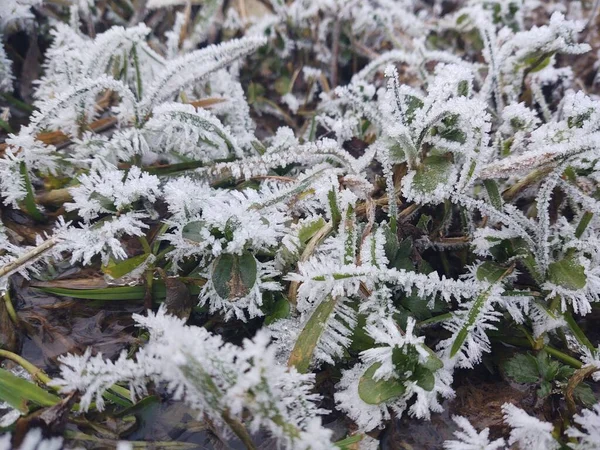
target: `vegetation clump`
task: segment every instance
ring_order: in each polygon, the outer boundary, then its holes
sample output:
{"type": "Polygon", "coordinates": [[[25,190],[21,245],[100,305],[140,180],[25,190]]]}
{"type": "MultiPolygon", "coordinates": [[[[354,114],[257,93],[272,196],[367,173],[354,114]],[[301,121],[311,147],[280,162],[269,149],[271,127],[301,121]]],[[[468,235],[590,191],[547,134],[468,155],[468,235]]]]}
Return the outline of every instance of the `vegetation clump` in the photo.
{"type": "Polygon", "coordinates": [[[600,410],[596,384],[600,379],[600,343],[596,329],[600,315],[600,108],[595,73],[600,45],[595,5],[540,3],[530,0],[483,0],[436,2],[404,0],[100,0],[96,1],[12,0],[0,4],[0,94],[5,104],[0,120],[4,142],[0,148],[0,292],[0,357],[6,361],[0,374],[1,448],[143,446],[142,417],[156,402],[180,401],[212,437],[257,449],[265,439],[289,449],[376,448],[398,423],[427,421],[458,402],[460,385],[487,382],[529,391],[529,400],[507,398],[497,409],[498,424],[480,424],[467,414],[454,414],[445,434],[431,449],[600,449],[600,410]],[[117,330],[124,338],[109,356],[94,345],[46,357],[42,368],[27,360],[18,340],[48,326],[36,312],[36,299],[45,297],[56,310],[64,303],[127,316],[117,330]]]}

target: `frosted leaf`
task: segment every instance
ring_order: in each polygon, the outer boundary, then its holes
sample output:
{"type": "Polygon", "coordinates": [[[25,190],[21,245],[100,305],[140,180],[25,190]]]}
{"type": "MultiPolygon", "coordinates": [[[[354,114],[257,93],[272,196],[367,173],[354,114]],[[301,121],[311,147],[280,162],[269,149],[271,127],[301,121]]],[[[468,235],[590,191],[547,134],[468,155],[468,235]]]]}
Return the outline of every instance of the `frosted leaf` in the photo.
{"type": "Polygon", "coordinates": [[[234,155],[239,157],[243,156],[243,151],[239,146],[236,139],[231,133],[218,119],[209,112],[201,108],[196,109],[192,106],[174,103],[166,103],[154,109],[152,117],[146,124],[144,128],[146,133],[152,138],[152,146],[156,152],[172,151],[181,156],[188,157],[201,161],[209,161],[217,159],[223,159],[234,155]]]}
{"type": "Polygon", "coordinates": [[[591,303],[600,301],[600,266],[593,267],[588,260],[580,257],[579,262],[584,269],[585,285],[580,289],[576,289],[569,287],[556,284],[550,281],[545,282],[542,287],[549,292],[546,298],[552,298],[556,296],[560,297],[562,311],[566,311],[567,305],[571,305],[575,313],[585,315],[591,312],[591,303]]]}
{"type": "Polygon", "coordinates": [[[452,379],[452,373],[445,368],[437,370],[434,374],[435,379],[433,388],[430,392],[418,386],[416,382],[409,380],[405,382],[406,392],[401,395],[378,404],[369,404],[363,401],[358,391],[359,380],[369,366],[361,363],[355,365],[352,369],[343,371],[342,379],[336,386],[337,391],[334,395],[336,408],[347,414],[358,426],[360,430],[369,431],[383,426],[385,421],[390,420],[392,411],[399,419],[405,411],[412,417],[429,420],[432,412],[439,412],[443,411],[439,398],[452,398],[455,394],[451,387],[452,379]]]}
{"type": "Polygon", "coordinates": [[[505,403],[502,407],[505,422],[511,427],[511,432],[508,441],[509,445],[517,444],[521,448],[535,450],[555,450],[560,447],[559,443],[555,440],[552,434],[553,427],[551,423],[545,422],[529,415],[523,410],[509,403],[505,403]]]}
{"type": "Polygon", "coordinates": [[[270,281],[279,273],[274,267],[273,262],[264,262],[256,261],[257,268],[256,279],[246,294],[242,296],[234,296],[231,298],[224,298],[216,291],[212,276],[215,269],[214,263],[208,267],[206,274],[207,280],[200,294],[200,305],[208,305],[209,310],[212,314],[217,313],[222,313],[225,320],[236,319],[246,321],[247,317],[253,318],[265,315],[261,309],[264,294],[269,291],[278,291],[282,289],[281,285],[275,281],[270,281]]]}
{"type": "Polygon", "coordinates": [[[83,223],[78,226],[74,226],[60,219],[55,229],[55,236],[59,239],[59,243],[52,250],[54,254],[59,255],[63,252],[67,252],[71,254],[70,260],[72,264],[79,260],[85,265],[89,264],[94,256],[100,254],[103,264],[107,264],[110,258],[124,259],[128,257],[120,238],[124,236],[142,236],[148,227],[142,220],[148,216],[138,212],[129,212],[113,217],[100,223],[93,225],[83,223]]]}
{"type": "MultiPolygon", "coordinates": [[[[3,45],[0,45],[0,92],[11,92],[13,89],[13,84],[14,78],[12,72],[12,62],[7,56],[3,45]]],[[[4,37],[0,33],[0,42],[2,42],[4,37]]]]}
{"type": "Polygon", "coordinates": [[[377,380],[393,378],[404,374],[396,374],[392,358],[394,349],[399,349],[404,353],[408,352],[409,347],[416,349],[421,363],[425,362],[430,355],[428,351],[423,348],[424,340],[424,336],[416,337],[413,333],[416,321],[410,316],[407,321],[406,331],[402,335],[397,325],[391,318],[382,319],[379,325],[374,324],[370,324],[365,327],[366,333],[373,338],[376,344],[385,344],[380,347],[375,347],[361,352],[360,356],[362,361],[369,366],[378,362],[380,366],[373,375],[373,379],[377,380]]]}
{"type": "Polygon", "coordinates": [[[121,212],[132,207],[139,199],[145,199],[152,204],[160,194],[159,180],[156,176],[145,173],[138,166],[133,166],[125,173],[115,168],[105,168],[100,171],[94,171],[89,174],[83,174],[78,179],[81,184],[69,190],[73,198],[73,203],[66,203],[65,207],[67,211],[77,210],[80,216],[87,222],[98,217],[101,213],[108,213],[121,212]]]}
{"type": "Polygon", "coordinates": [[[7,0],[0,3],[0,32],[7,28],[17,27],[31,21],[35,18],[30,8],[41,4],[43,0],[7,0]]]}
{"type": "Polygon", "coordinates": [[[147,89],[140,104],[140,110],[149,111],[154,107],[162,103],[177,93],[182,89],[230,63],[254,51],[265,43],[265,39],[260,37],[247,37],[242,39],[229,41],[218,45],[213,45],[182,56],[168,62],[166,66],[147,89]],[[187,69],[193,65],[200,65],[203,69],[192,71],[187,69]]]}
{"type": "Polygon", "coordinates": [[[405,410],[406,404],[401,398],[397,398],[382,404],[373,405],[365,403],[360,397],[358,390],[358,386],[360,378],[369,366],[361,364],[356,364],[353,368],[343,371],[341,380],[336,386],[336,393],[333,395],[336,403],[336,409],[342,411],[356,423],[360,430],[369,431],[374,429],[383,427],[384,422],[390,419],[391,417],[388,407],[394,407],[399,410],[405,410]]]}
{"type": "Polygon", "coordinates": [[[6,205],[12,205],[18,208],[18,203],[24,199],[27,193],[25,182],[21,173],[22,167],[27,171],[30,179],[35,179],[34,168],[43,173],[55,173],[57,166],[55,151],[55,147],[51,145],[46,145],[29,134],[29,127],[23,127],[22,132],[18,135],[10,135],[6,142],[8,145],[3,156],[0,160],[0,192],[4,199],[6,205]]]}
{"type": "Polygon", "coordinates": [[[479,433],[477,431],[467,418],[460,416],[453,416],[452,418],[459,428],[453,435],[458,439],[454,440],[446,440],[444,443],[444,449],[449,450],[496,450],[504,448],[505,444],[505,440],[501,438],[490,442],[489,435],[489,428],[486,428],[479,433]]]}
{"type": "Polygon", "coordinates": [[[576,450],[596,450],[600,441],[600,404],[596,404],[593,408],[588,409],[584,409],[581,413],[574,416],[572,420],[577,424],[577,428],[573,426],[569,427],[566,432],[569,437],[577,439],[578,443],[568,443],[569,447],[576,450]]]}
{"type": "Polygon", "coordinates": [[[452,337],[442,341],[438,344],[438,348],[443,356],[454,361],[458,367],[472,368],[481,361],[482,354],[491,351],[491,343],[485,331],[497,329],[494,323],[499,321],[502,313],[495,311],[495,304],[498,300],[498,296],[502,289],[500,286],[493,286],[490,293],[484,291],[475,299],[461,304],[458,310],[454,311],[450,320],[444,322],[443,326],[452,333],[452,337]],[[467,330],[467,335],[458,349],[454,348],[462,330],[467,330]],[[457,353],[452,356],[453,350],[457,353]]]}
{"type": "Polygon", "coordinates": [[[125,352],[114,362],[104,360],[101,355],[92,356],[89,350],[82,356],[69,355],[61,357],[61,375],[52,381],[62,392],[81,391],[81,407],[86,411],[92,400],[101,408],[103,404],[102,394],[116,382],[128,382],[132,395],[138,398],[145,394],[147,382],[151,380],[164,385],[174,398],[183,400],[201,416],[205,414],[218,425],[225,425],[222,416],[226,410],[233,418],[242,419],[242,413],[249,413],[248,420],[250,431],[267,429],[283,447],[299,449],[333,449],[330,431],[322,427],[318,415],[325,412],[316,406],[321,397],[311,392],[314,380],[314,374],[300,374],[293,369],[278,365],[275,359],[275,349],[269,343],[269,334],[260,331],[252,340],[246,339],[240,347],[224,342],[221,337],[208,332],[205,328],[185,325],[184,321],[166,314],[163,307],[155,314],[150,312],[147,316],[133,315],[139,325],[148,329],[150,334],[149,342],[137,352],[135,360],[128,359],[125,352]]]}

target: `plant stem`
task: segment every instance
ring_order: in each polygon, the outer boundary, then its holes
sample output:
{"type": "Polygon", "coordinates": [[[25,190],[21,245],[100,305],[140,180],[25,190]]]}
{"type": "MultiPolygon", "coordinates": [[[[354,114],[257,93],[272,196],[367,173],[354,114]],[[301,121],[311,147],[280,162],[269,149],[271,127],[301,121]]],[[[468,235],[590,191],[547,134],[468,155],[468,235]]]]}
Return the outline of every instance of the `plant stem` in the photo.
{"type": "Polygon", "coordinates": [[[226,424],[227,424],[234,433],[246,447],[247,449],[252,450],[257,450],[253,442],[251,437],[246,428],[242,423],[235,419],[230,416],[228,411],[226,409],[221,415],[226,424]]]}
{"type": "Polygon", "coordinates": [[[44,385],[48,385],[52,380],[47,374],[37,367],[22,357],[12,352],[5,350],[0,349],[0,358],[8,359],[18,364],[24,368],[33,378],[44,385]]]}
{"type": "Polygon", "coordinates": [[[523,178],[501,194],[505,201],[510,201],[514,199],[518,194],[522,190],[532,184],[540,180],[554,169],[554,167],[547,167],[535,170],[523,178]]]}
{"type": "Polygon", "coordinates": [[[544,349],[547,353],[551,355],[557,359],[573,367],[578,369],[582,367],[582,363],[578,360],[554,348],[550,346],[546,345],[544,349]]]}
{"type": "Polygon", "coordinates": [[[565,398],[569,412],[573,416],[576,412],[576,407],[574,397],[574,391],[576,387],[588,377],[599,370],[596,366],[588,366],[577,370],[569,380],[567,385],[565,389],[565,398]]]}
{"type": "Polygon", "coordinates": [[[70,193],[69,188],[60,188],[41,193],[36,196],[36,203],[46,206],[59,206],[67,202],[72,201],[72,196],[70,193]]]}
{"type": "MultiPolygon", "coordinates": [[[[580,361],[549,345],[545,345],[539,350],[543,350],[555,358],[567,364],[576,369],[580,369],[583,365],[580,361]]],[[[516,337],[508,336],[499,336],[494,339],[516,346],[535,350],[528,339],[516,337]]]]}
{"type": "Polygon", "coordinates": [[[563,316],[567,324],[580,344],[586,347],[593,352],[597,349],[594,346],[577,323],[570,312],[565,312],[563,316]]]}
{"type": "Polygon", "coordinates": [[[9,316],[13,323],[18,326],[19,324],[19,319],[12,303],[10,295],[10,291],[8,289],[4,292],[3,297],[5,304],[6,309],[9,316]]]}

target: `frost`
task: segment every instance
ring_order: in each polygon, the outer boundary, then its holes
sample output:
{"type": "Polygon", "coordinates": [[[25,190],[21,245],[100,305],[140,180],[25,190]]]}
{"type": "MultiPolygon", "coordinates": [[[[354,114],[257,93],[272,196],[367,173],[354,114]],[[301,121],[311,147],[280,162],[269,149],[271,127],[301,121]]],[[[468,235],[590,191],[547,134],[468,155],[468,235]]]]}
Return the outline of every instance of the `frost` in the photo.
{"type": "Polygon", "coordinates": [[[53,382],[63,392],[78,390],[82,392],[81,406],[86,411],[93,400],[101,410],[104,402],[101,394],[117,381],[128,382],[132,393],[137,397],[145,394],[147,380],[163,383],[176,399],[182,399],[201,415],[205,414],[215,422],[224,425],[224,415],[240,418],[245,411],[251,413],[250,430],[267,429],[284,447],[301,449],[329,449],[331,432],[321,427],[318,415],[323,412],[316,405],[320,397],[310,392],[314,378],[312,374],[304,375],[275,363],[274,348],[269,345],[269,335],[263,332],[256,335],[253,340],[245,340],[242,346],[234,346],[200,327],[185,326],[184,322],[161,309],[155,314],[150,313],[147,317],[133,315],[138,324],[150,331],[150,341],[136,353],[136,360],[128,359],[125,352],[114,362],[104,360],[101,355],[92,356],[89,350],[84,356],[67,355],[61,358],[61,376],[53,382]]]}
{"type": "Polygon", "coordinates": [[[495,450],[504,448],[505,444],[505,440],[501,438],[490,442],[489,437],[489,428],[486,428],[479,433],[477,431],[469,421],[467,418],[460,416],[453,416],[453,420],[460,429],[454,432],[454,434],[457,440],[448,440],[444,442],[444,448],[447,450],[495,450]]]}
{"type": "Polygon", "coordinates": [[[527,414],[525,411],[509,403],[505,403],[502,407],[505,422],[512,428],[508,442],[509,446],[517,443],[520,447],[534,450],[555,449],[561,447],[552,435],[553,428],[552,424],[540,420],[527,414]]]}
{"type": "Polygon", "coordinates": [[[596,405],[590,409],[585,409],[579,414],[574,416],[574,421],[580,429],[574,427],[570,427],[567,429],[567,433],[571,438],[575,438],[579,441],[576,443],[568,443],[569,447],[578,450],[591,450],[596,449],[600,440],[600,405],[596,405]]]}
{"type": "Polygon", "coordinates": [[[79,179],[80,185],[70,190],[74,202],[65,204],[67,211],[78,210],[78,215],[88,222],[96,218],[103,213],[117,212],[121,213],[130,208],[139,200],[144,199],[151,203],[155,201],[160,192],[158,177],[142,173],[140,168],[133,166],[123,180],[123,173],[115,168],[107,168],[82,175],[79,179]]]}
{"type": "MultiPolygon", "coordinates": [[[[248,431],[272,433],[281,448],[333,448],[331,431],[321,426],[319,402],[331,403],[364,433],[405,415],[427,420],[454,394],[452,383],[457,370],[475,368],[496,345],[527,344],[577,366],[563,351],[577,352],[584,368],[600,367],[599,354],[577,325],[600,302],[600,161],[600,104],[591,80],[597,67],[581,68],[562,55],[582,55],[587,51],[585,23],[568,19],[558,6],[526,1],[419,2],[407,0],[300,0],[260,2],[153,0],[146,2],[55,2],[42,6],[39,0],[0,1],[0,91],[33,102],[34,111],[23,125],[16,101],[1,117],[19,125],[0,149],[0,194],[9,226],[0,225],[0,290],[7,289],[12,273],[53,282],[63,266],[108,273],[114,265],[125,271],[131,292],[144,293],[147,306],[163,298],[163,282],[179,283],[197,294],[191,323],[227,321],[227,327],[192,327],[160,310],[134,320],[149,331],[149,341],[136,351],[108,362],[101,355],[63,356],[57,385],[65,392],[80,391],[82,409],[105,408],[104,392],[117,382],[129,383],[134,399],[142,399],[151,381],[221,427],[242,422],[248,431]],[[23,69],[9,43],[15,30],[48,35],[41,77],[30,95],[12,73],[23,69]],[[15,231],[12,217],[27,214],[45,232],[37,237],[15,231]],[[316,370],[333,387],[324,400],[313,390],[316,370]],[[227,342],[236,328],[249,340],[227,342]]],[[[507,403],[503,410],[511,435],[491,442],[490,430],[454,416],[458,429],[444,448],[491,450],[515,445],[525,449],[592,448],[597,436],[598,407],[577,414],[567,434],[507,403]]],[[[572,7],[567,17],[584,17],[572,7]]],[[[164,303],[173,299],[167,286],[164,303]]]]}

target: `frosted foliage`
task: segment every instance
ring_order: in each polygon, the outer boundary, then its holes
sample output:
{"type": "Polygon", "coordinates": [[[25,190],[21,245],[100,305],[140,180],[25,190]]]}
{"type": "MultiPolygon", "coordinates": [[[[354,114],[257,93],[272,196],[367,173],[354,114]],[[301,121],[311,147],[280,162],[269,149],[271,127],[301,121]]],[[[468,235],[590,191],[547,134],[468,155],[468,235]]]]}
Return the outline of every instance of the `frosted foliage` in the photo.
{"type": "MultiPolygon", "coordinates": [[[[13,84],[14,78],[12,72],[12,62],[7,56],[4,47],[0,46],[0,92],[8,92],[12,91],[13,84]]],[[[0,43],[3,38],[0,33],[0,43]]]]}
{"type": "Polygon", "coordinates": [[[133,315],[138,324],[150,331],[150,341],[136,353],[136,360],[128,359],[124,352],[115,362],[104,360],[101,355],[92,356],[89,351],[83,356],[68,355],[61,358],[61,376],[53,382],[63,392],[78,390],[82,391],[81,405],[86,411],[93,400],[101,410],[104,404],[102,393],[117,381],[128,382],[133,396],[143,396],[146,391],[146,383],[150,380],[163,384],[178,399],[182,399],[198,412],[199,416],[205,414],[217,423],[223,423],[223,416],[241,417],[244,412],[252,413],[249,425],[251,430],[266,429],[285,447],[301,449],[317,449],[334,448],[328,444],[331,432],[321,427],[318,415],[322,412],[316,405],[320,397],[311,392],[314,375],[300,374],[294,369],[288,369],[275,363],[274,348],[269,345],[269,335],[263,332],[238,347],[223,341],[221,337],[213,334],[200,327],[187,326],[179,319],[168,315],[162,309],[145,317],[133,315]]]}
{"type": "Polygon", "coordinates": [[[11,444],[11,433],[5,433],[0,439],[0,450],[67,450],[71,449],[75,450],[80,447],[65,446],[62,438],[60,437],[45,438],[43,437],[41,428],[35,428],[28,431],[21,443],[18,447],[13,447],[11,444]]]}
{"type": "Polygon", "coordinates": [[[132,207],[134,203],[143,198],[150,202],[154,202],[160,193],[159,182],[157,177],[141,172],[138,167],[132,167],[123,180],[123,173],[115,168],[106,168],[101,171],[95,171],[87,175],[82,175],[79,179],[80,185],[70,190],[74,201],[65,205],[67,211],[78,210],[79,215],[88,222],[101,214],[113,211],[122,212],[127,208],[132,207]]]}
{"type": "Polygon", "coordinates": [[[567,430],[567,434],[571,437],[577,439],[578,443],[568,443],[569,447],[578,450],[590,450],[597,449],[600,441],[600,405],[596,404],[592,409],[585,409],[579,414],[574,416],[574,421],[576,425],[571,427],[567,430]]]}
{"type": "MultiPolygon", "coordinates": [[[[148,339],[111,360],[92,351],[60,356],[60,374],[52,382],[62,397],[76,390],[81,411],[121,411],[105,393],[116,383],[128,384],[133,401],[158,392],[189,405],[201,417],[237,435],[268,433],[280,449],[332,449],[346,438],[367,449],[375,445],[367,434],[405,416],[427,421],[455,396],[453,378],[484,363],[497,366],[496,349],[503,348],[509,358],[530,351],[548,355],[562,378],[524,383],[539,396],[550,382],[559,417],[573,417],[565,431],[511,404],[504,404],[505,435],[456,415],[454,435],[442,445],[447,450],[598,448],[600,408],[594,407],[567,416],[561,398],[568,365],[591,372],[583,384],[600,381],[600,347],[588,337],[600,298],[600,102],[592,80],[598,68],[585,40],[597,38],[587,21],[592,5],[563,5],[529,0],[474,0],[455,2],[396,0],[146,1],[123,2],[0,0],[0,91],[8,106],[0,110],[0,125],[7,138],[0,148],[0,293],[14,285],[13,273],[32,279],[32,288],[67,284],[72,273],[95,274],[114,286],[110,290],[70,293],[82,297],[122,296],[149,309],[146,316],[133,315],[138,328],[147,330],[148,339]],[[28,89],[31,54],[23,56],[12,43],[16,31],[43,42],[41,76],[28,89]],[[321,404],[335,408],[336,426],[323,426],[321,404]],[[23,232],[13,218],[27,216],[23,232]],[[347,424],[347,437],[336,425],[347,424]]],[[[43,442],[35,429],[24,440],[32,448],[60,448],[62,441],[43,442]]]]}
{"type": "Polygon", "coordinates": [[[506,403],[501,407],[504,414],[504,421],[512,428],[508,442],[509,445],[518,444],[519,448],[523,448],[535,450],[554,449],[561,447],[552,435],[553,425],[543,421],[529,415],[523,410],[509,403],[506,403]]]}
{"type": "Polygon", "coordinates": [[[453,416],[452,418],[459,428],[460,429],[454,432],[455,440],[448,440],[444,442],[444,449],[449,450],[492,450],[503,449],[505,445],[504,439],[500,438],[490,442],[489,435],[489,430],[487,427],[479,433],[466,417],[458,416],[453,416]]]}

